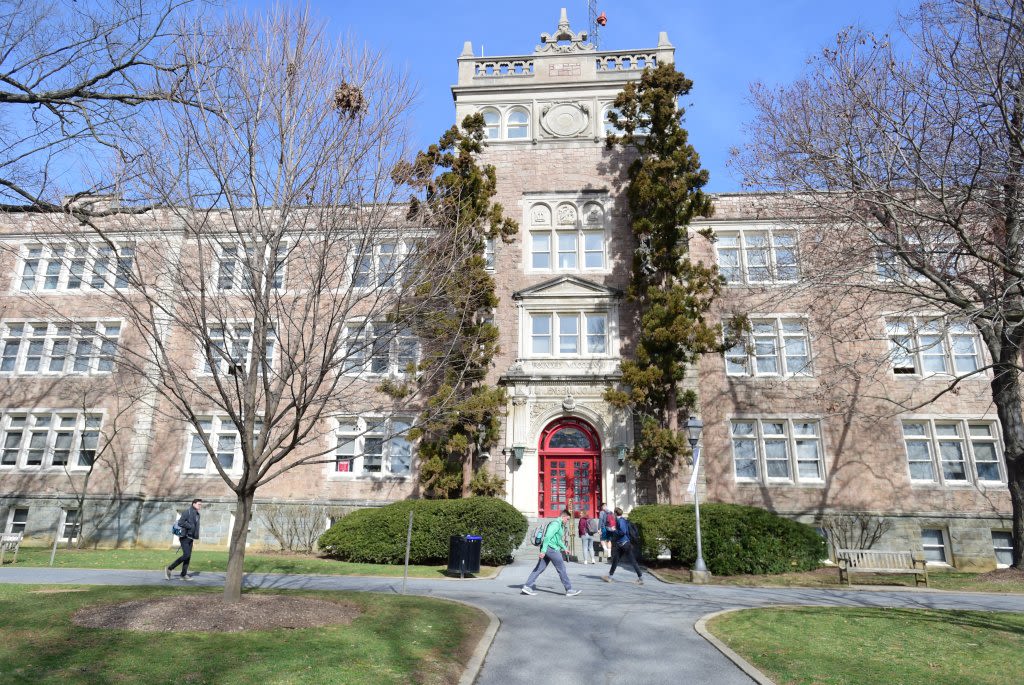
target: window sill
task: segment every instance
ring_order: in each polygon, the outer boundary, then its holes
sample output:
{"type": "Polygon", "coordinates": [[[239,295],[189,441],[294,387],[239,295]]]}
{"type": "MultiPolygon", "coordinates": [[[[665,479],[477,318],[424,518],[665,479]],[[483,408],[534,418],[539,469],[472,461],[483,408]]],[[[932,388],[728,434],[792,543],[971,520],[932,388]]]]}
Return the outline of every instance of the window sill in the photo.
{"type": "Polygon", "coordinates": [[[726,374],[727,379],[734,380],[742,380],[768,382],[776,381],[813,381],[818,379],[815,375],[800,374],[782,375],[765,375],[733,374],[726,374]]]}
{"type": "Polygon", "coordinates": [[[356,473],[346,472],[330,472],[327,477],[328,481],[343,482],[406,482],[411,480],[412,476],[408,474],[399,475],[395,474],[356,473]]]}
{"type": "Polygon", "coordinates": [[[794,482],[790,480],[770,480],[766,481],[752,480],[740,480],[736,479],[735,484],[739,486],[776,487],[787,487],[801,489],[819,489],[825,487],[826,484],[824,480],[812,481],[794,482]]]}

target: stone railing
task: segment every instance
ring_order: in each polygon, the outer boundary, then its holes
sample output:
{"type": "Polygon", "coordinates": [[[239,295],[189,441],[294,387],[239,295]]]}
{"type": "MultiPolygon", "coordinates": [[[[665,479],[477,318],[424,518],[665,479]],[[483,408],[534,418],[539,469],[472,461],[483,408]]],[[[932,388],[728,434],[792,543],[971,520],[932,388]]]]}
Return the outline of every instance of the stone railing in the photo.
{"type": "Polygon", "coordinates": [[[616,54],[602,54],[596,57],[596,69],[598,73],[621,71],[642,71],[646,67],[657,67],[657,54],[652,52],[627,52],[616,54]]]}
{"type": "Polygon", "coordinates": [[[479,60],[474,62],[473,74],[474,78],[483,77],[505,77],[532,76],[534,73],[534,62],[530,59],[523,59],[521,60],[479,60]]]}

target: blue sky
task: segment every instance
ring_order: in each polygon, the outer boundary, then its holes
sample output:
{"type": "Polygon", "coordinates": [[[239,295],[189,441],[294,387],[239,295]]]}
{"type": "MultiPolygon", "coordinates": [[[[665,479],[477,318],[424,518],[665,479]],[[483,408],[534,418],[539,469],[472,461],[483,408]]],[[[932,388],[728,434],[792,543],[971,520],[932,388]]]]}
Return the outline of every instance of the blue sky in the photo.
{"type": "MultiPolygon", "coordinates": [[[[882,34],[894,30],[898,13],[914,9],[916,0],[774,0],[721,0],[714,2],[659,0],[600,0],[599,5],[609,20],[601,35],[602,50],[655,47],[659,31],[665,31],[676,48],[676,66],[694,81],[686,121],[694,144],[712,177],[707,190],[722,192],[740,189],[740,181],[725,167],[730,148],[744,143],[743,125],[751,116],[746,100],[750,82],[787,83],[802,73],[807,59],[833,40],[838,31],[852,23],[882,34]]],[[[587,27],[587,3],[583,0],[505,0],[491,1],[435,0],[431,2],[352,0],[308,0],[315,14],[328,22],[331,33],[348,33],[384,52],[394,65],[404,67],[420,88],[414,129],[420,148],[430,143],[453,121],[454,112],[449,87],[456,81],[456,59],[466,39],[472,41],[475,54],[502,55],[531,53],[542,31],[554,31],[561,7],[566,7],[574,30],[587,27]]],[[[264,8],[264,2],[246,0],[243,4],[252,8],[264,8]]]]}

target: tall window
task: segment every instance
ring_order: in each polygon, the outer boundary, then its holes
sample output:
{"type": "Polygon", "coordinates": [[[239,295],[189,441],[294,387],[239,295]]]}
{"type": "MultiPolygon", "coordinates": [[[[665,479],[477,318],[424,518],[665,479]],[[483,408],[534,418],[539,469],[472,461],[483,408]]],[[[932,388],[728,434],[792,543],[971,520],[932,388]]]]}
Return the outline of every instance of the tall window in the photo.
{"type": "Polygon", "coordinates": [[[271,286],[276,289],[282,289],[284,282],[287,245],[282,244],[278,248],[273,259],[269,259],[269,246],[265,256],[261,259],[256,256],[254,246],[242,247],[234,245],[221,246],[218,252],[216,278],[218,290],[252,290],[255,281],[259,281],[262,273],[273,270],[271,286]]]}
{"type": "MultiPolygon", "coordinates": [[[[215,326],[208,329],[208,349],[201,362],[202,373],[212,374],[211,359],[219,374],[227,374],[250,370],[253,360],[251,326],[247,323],[229,323],[222,326],[215,326]]],[[[260,364],[259,373],[273,368],[276,343],[275,331],[269,330],[267,336],[262,360],[258,360],[260,364]]]]}
{"type": "Polygon", "coordinates": [[[95,458],[102,419],[101,415],[70,411],[54,412],[8,413],[0,417],[0,467],[45,468],[88,468],[95,458]]]}
{"type": "Polygon", "coordinates": [[[482,112],[485,126],[484,131],[485,138],[489,140],[498,140],[501,136],[501,117],[498,111],[493,109],[487,109],[482,112]]]}
{"type": "Polygon", "coordinates": [[[419,340],[411,329],[383,322],[354,322],[345,327],[346,344],[343,353],[345,357],[343,367],[345,373],[356,374],[382,374],[403,375],[419,361],[419,340]]]}
{"type": "Polygon", "coordinates": [[[925,560],[929,563],[938,563],[943,564],[948,563],[949,556],[947,550],[945,531],[942,529],[921,529],[921,540],[922,548],[925,560]]]}
{"type": "Polygon", "coordinates": [[[737,482],[783,483],[822,482],[824,476],[823,459],[819,421],[811,419],[740,419],[731,422],[731,430],[735,475],[737,482]]]}
{"type": "Polygon", "coordinates": [[[506,137],[509,139],[525,139],[530,137],[530,127],[529,116],[526,110],[518,108],[510,110],[506,120],[506,137]]]}
{"type": "Polygon", "coordinates": [[[63,541],[72,542],[78,538],[81,533],[81,524],[80,509],[64,509],[63,521],[60,539],[63,541]]]}
{"type": "Polygon", "coordinates": [[[388,288],[397,285],[402,277],[403,263],[408,253],[406,245],[401,242],[394,241],[378,243],[374,245],[354,246],[353,250],[352,277],[352,285],[356,288],[388,288]]]}
{"type": "Polygon", "coordinates": [[[27,522],[29,510],[26,506],[26,508],[14,508],[9,513],[5,532],[24,535],[27,527],[27,522]]]}
{"type": "Polygon", "coordinates": [[[886,327],[893,373],[899,375],[955,374],[962,375],[977,371],[982,365],[980,342],[977,333],[970,325],[960,322],[948,322],[941,318],[915,317],[904,317],[886,320],[886,327]]]}
{"type": "Polygon", "coordinates": [[[1003,482],[1004,477],[1002,453],[994,423],[982,421],[935,419],[911,419],[902,421],[902,429],[911,480],[918,483],[936,483],[942,485],[966,484],[973,482],[997,484],[1003,482]]]}
{"type": "Polygon", "coordinates": [[[717,230],[716,252],[719,271],[729,284],[746,284],[788,282],[797,281],[798,275],[795,232],[791,230],[765,229],[717,230]]]}
{"type": "Polygon", "coordinates": [[[58,243],[23,246],[19,269],[18,288],[25,292],[75,291],[88,287],[96,289],[128,287],[134,262],[135,252],[134,246],[129,244],[120,245],[115,249],[107,245],[75,245],[58,243]]]}
{"type": "Polygon", "coordinates": [[[412,447],[406,435],[411,425],[408,420],[398,419],[388,420],[370,416],[354,416],[339,418],[336,433],[335,472],[342,473],[380,475],[408,475],[411,469],[412,447]]]}
{"type": "Polygon", "coordinates": [[[1013,551],[1012,536],[1010,531],[999,531],[991,530],[993,549],[998,567],[1009,567],[1012,563],[1012,555],[1013,551]]]}
{"type": "Polygon", "coordinates": [[[0,372],[24,374],[77,374],[106,373],[113,370],[121,326],[119,321],[100,321],[68,323],[30,322],[8,322],[0,322],[0,372]]]}
{"type": "Polygon", "coordinates": [[[602,270],[607,267],[605,220],[604,208],[599,202],[592,201],[582,203],[562,202],[554,205],[554,214],[549,203],[535,203],[529,210],[530,232],[530,249],[529,266],[531,270],[540,271],[572,272],[602,270]]]}
{"type": "Polygon", "coordinates": [[[608,354],[608,314],[603,312],[533,312],[529,314],[530,324],[529,350],[531,355],[538,356],[573,357],[603,355],[608,354]]]}
{"type": "MultiPolygon", "coordinates": [[[[234,423],[225,417],[212,416],[200,419],[200,426],[214,452],[216,460],[224,470],[231,472],[240,472],[242,468],[242,447],[239,433],[234,423]]],[[[184,470],[189,473],[212,474],[218,473],[209,453],[198,432],[193,425],[184,470]]],[[[256,435],[260,432],[261,426],[258,422],[255,426],[256,435]]]]}
{"type": "Polygon", "coordinates": [[[738,376],[811,376],[809,339],[806,320],[799,318],[772,317],[751,319],[751,331],[739,337],[739,342],[725,352],[727,375],[738,376]]]}

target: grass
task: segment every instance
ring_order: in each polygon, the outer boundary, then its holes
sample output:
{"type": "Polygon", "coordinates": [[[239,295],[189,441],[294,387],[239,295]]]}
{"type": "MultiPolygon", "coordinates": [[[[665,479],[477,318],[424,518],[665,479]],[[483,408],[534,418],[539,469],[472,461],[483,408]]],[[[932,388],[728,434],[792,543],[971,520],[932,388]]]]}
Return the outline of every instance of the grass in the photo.
{"type": "Polygon", "coordinates": [[[361,593],[315,593],[318,598],[343,600],[359,605],[364,613],[347,626],[237,633],[153,633],[81,628],[71,623],[70,616],[81,607],[170,594],[180,595],[184,611],[190,602],[202,602],[205,590],[176,591],[149,588],[64,586],[49,588],[9,585],[0,587],[0,678],[5,683],[95,685],[114,683],[214,683],[228,685],[258,683],[265,685],[336,682],[357,685],[400,683],[449,683],[457,680],[488,621],[482,613],[463,605],[427,598],[361,593]]]}
{"type": "MultiPolygon", "coordinates": [[[[770,575],[712,576],[712,584],[757,587],[805,587],[843,589],[847,588],[845,583],[839,584],[838,571],[834,568],[823,568],[816,571],[770,575]]],[[[931,589],[965,592],[1024,593],[1024,580],[1004,580],[993,582],[985,578],[985,574],[950,571],[928,571],[929,585],[931,589]]],[[[900,575],[880,574],[853,574],[853,588],[860,586],[883,587],[897,589],[916,586],[913,574],[900,575]]],[[[667,582],[690,583],[690,569],[671,567],[653,569],[658,576],[667,582]]]]}
{"type": "Polygon", "coordinates": [[[832,608],[813,607],[744,610],[716,617],[709,623],[709,630],[779,685],[1001,685],[1019,680],[1024,669],[1024,614],[898,609],[832,608]]]}
{"type": "MultiPolygon", "coordinates": [[[[245,572],[265,573],[329,575],[403,576],[404,566],[351,563],[308,555],[277,553],[246,553],[245,572]]],[[[177,547],[173,550],[132,549],[102,550],[87,549],[79,550],[58,548],[54,568],[137,569],[157,571],[171,563],[178,555],[177,547]]],[[[197,550],[193,552],[189,572],[223,572],[227,570],[228,555],[226,551],[197,550]]],[[[40,567],[49,565],[50,549],[22,547],[18,554],[17,566],[40,567]]],[[[430,578],[442,576],[447,566],[409,565],[410,577],[430,578]]],[[[497,568],[482,566],[480,576],[487,577],[495,574],[497,568]]],[[[7,554],[3,566],[10,567],[11,556],[7,554]]]]}

